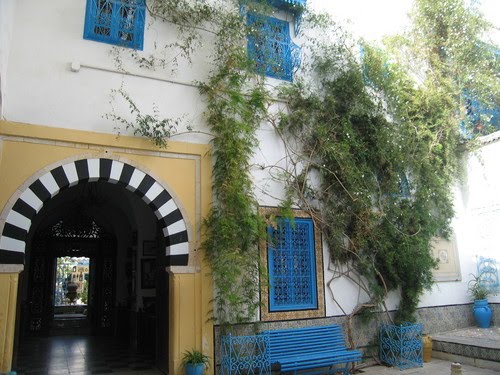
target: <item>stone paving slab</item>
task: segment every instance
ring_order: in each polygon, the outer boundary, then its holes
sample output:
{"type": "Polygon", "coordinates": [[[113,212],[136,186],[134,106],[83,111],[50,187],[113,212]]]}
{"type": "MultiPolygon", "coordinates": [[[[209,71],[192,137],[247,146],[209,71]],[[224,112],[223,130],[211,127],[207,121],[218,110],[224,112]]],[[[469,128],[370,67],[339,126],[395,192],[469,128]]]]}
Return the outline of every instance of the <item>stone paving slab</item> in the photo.
{"type": "MultiPolygon", "coordinates": [[[[423,375],[450,375],[451,371],[451,362],[449,361],[437,359],[432,359],[429,363],[424,363],[424,367],[419,367],[403,370],[399,370],[398,368],[394,368],[383,366],[374,366],[362,369],[356,374],[363,375],[414,375],[418,374],[423,375]]],[[[462,375],[498,375],[500,372],[492,370],[479,368],[466,365],[462,365],[462,375]]]]}
{"type": "Polygon", "coordinates": [[[496,349],[500,350],[500,327],[480,328],[473,327],[471,328],[456,330],[448,332],[433,334],[431,336],[433,340],[438,341],[450,342],[492,349],[496,349]]]}

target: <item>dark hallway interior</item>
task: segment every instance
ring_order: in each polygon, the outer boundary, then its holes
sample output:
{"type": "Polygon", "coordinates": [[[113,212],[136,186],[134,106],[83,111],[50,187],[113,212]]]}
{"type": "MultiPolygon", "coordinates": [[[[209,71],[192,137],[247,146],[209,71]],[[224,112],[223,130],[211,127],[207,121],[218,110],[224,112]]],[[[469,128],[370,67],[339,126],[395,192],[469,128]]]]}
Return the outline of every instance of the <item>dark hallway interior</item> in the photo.
{"type": "Polygon", "coordinates": [[[144,202],[124,188],[101,182],[80,184],[64,191],[47,203],[35,219],[28,243],[27,258],[19,293],[19,311],[13,368],[18,375],[101,374],[164,374],[167,367],[167,284],[161,248],[164,247],[154,213],[144,202]],[[68,284],[78,285],[78,281],[87,285],[86,298],[81,297],[82,291],[79,286],[75,297],[69,302],[68,284]],[[61,278],[58,272],[61,265],[65,267],[61,278]],[[65,285],[61,292],[57,286],[65,285]],[[70,259],[71,266],[65,263],[70,259]]]}

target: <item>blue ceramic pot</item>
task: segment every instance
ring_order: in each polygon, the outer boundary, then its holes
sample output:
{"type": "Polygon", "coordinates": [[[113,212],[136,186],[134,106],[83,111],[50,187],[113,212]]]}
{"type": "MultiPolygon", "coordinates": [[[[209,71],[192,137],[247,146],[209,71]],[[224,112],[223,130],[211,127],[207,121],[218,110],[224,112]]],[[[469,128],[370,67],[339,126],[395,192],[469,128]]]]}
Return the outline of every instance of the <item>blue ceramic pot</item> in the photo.
{"type": "Polygon", "coordinates": [[[187,363],[185,366],[186,371],[186,375],[203,375],[204,370],[205,366],[203,363],[191,364],[193,363],[187,363]]]}
{"type": "Polygon", "coordinates": [[[473,311],[474,315],[477,325],[481,328],[489,328],[491,323],[492,311],[490,308],[486,299],[476,300],[474,302],[473,311]]]}

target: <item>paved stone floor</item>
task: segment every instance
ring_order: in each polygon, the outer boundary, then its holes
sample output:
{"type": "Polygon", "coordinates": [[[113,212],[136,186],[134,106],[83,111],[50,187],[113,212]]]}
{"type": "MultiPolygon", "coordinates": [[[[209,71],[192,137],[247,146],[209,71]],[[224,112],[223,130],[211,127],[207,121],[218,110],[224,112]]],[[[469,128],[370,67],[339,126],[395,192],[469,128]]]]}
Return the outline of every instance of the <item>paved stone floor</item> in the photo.
{"type": "MultiPolygon", "coordinates": [[[[58,337],[40,338],[29,340],[20,346],[19,350],[16,370],[18,375],[88,375],[95,374],[136,375],[161,375],[162,373],[154,368],[152,355],[145,353],[139,353],[130,349],[127,345],[111,338],[80,336],[62,336],[58,337]]],[[[452,361],[434,358],[429,362],[424,364],[424,366],[400,371],[399,369],[382,366],[374,366],[361,369],[358,375],[412,375],[416,374],[439,375],[450,375],[452,361]]],[[[489,347],[498,345],[500,332],[497,327],[489,330],[471,328],[441,335],[449,340],[451,335],[467,344],[484,345],[489,347]]],[[[462,364],[462,375],[499,375],[500,371],[489,370],[462,364]]]]}
{"type": "Polygon", "coordinates": [[[468,345],[472,345],[487,348],[500,349],[500,327],[481,328],[473,327],[452,331],[443,333],[439,333],[431,335],[434,340],[446,341],[468,345]]]}
{"type": "MultiPolygon", "coordinates": [[[[500,327],[493,327],[486,329],[474,327],[470,327],[447,332],[431,334],[433,340],[439,340],[445,342],[456,343],[464,345],[496,350],[500,349],[500,327]]],[[[425,363],[423,367],[414,368],[401,371],[396,368],[390,368],[383,366],[375,366],[363,369],[359,374],[366,375],[390,375],[394,374],[407,375],[414,374],[443,375],[447,375],[451,374],[451,365],[452,361],[467,360],[461,357],[463,359],[455,359],[449,360],[433,358],[431,362],[425,363]]],[[[462,363],[462,375],[488,375],[499,374],[500,371],[498,371],[476,367],[462,363]]]]}
{"type": "MultiPolygon", "coordinates": [[[[402,370],[395,368],[391,368],[383,366],[376,366],[365,368],[358,373],[361,375],[411,375],[417,374],[434,375],[451,375],[451,362],[449,361],[437,359],[433,359],[429,362],[424,364],[424,366],[410,369],[402,370]]],[[[462,365],[462,375],[498,375],[499,372],[491,370],[474,367],[466,365],[462,365]]]]}
{"type": "Polygon", "coordinates": [[[57,336],[51,337],[26,339],[20,346],[17,359],[17,363],[14,369],[18,375],[66,375],[119,374],[154,375],[162,373],[154,369],[154,360],[150,350],[142,352],[132,349],[124,342],[113,338],[85,336],[57,336]]]}

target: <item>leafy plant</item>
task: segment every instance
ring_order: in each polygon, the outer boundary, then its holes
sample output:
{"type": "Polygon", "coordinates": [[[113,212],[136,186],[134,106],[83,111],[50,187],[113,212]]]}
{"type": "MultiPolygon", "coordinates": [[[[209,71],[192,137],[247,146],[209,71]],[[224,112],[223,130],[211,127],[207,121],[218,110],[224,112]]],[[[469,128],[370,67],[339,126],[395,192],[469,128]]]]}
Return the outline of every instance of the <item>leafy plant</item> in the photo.
{"type": "MultiPolygon", "coordinates": [[[[148,5],[150,13],[156,19],[175,24],[180,32],[177,42],[178,56],[189,59],[207,33],[214,37],[211,72],[206,80],[197,84],[207,104],[205,119],[213,138],[213,206],[205,222],[204,248],[216,289],[212,315],[223,325],[252,320],[259,305],[259,277],[260,267],[257,244],[264,232],[264,224],[258,213],[250,170],[250,160],[257,145],[256,130],[264,123],[272,125],[285,146],[287,167],[272,177],[284,183],[285,199],[279,205],[285,214],[294,206],[308,211],[319,226],[329,249],[333,276],[327,285],[344,276],[370,296],[370,301],[357,306],[349,316],[361,312],[368,315],[383,305],[389,290],[400,290],[401,300],[396,320],[413,322],[420,295],[433,284],[432,269],[437,265],[431,251],[431,238],[449,235],[454,203],[449,189],[460,175],[460,158],[468,143],[459,133],[459,123],[467,124],[467,104],[462,96],[466,89],[488,105],[498,104],[498,60],[481,38],[490,25],[462,0],[417,0],[413,16],[414,27],[409,33],[388,39],[384,46],[376,48],[365,43],[362,62],[352,52],[359,44],[326,16],[306,12],[302,28],[307,40],[307,29],[317,29],[302,47],[307,51],[302,76],[281,89],[281,100],[287,104],[287,111],[275,112],[263,77],[255,72],[255,64],[249,60],[243,44],[248,31],[241,9],[267,14],[273,10],[263,2],[239,1],[220,2],[176,0],[156,0],[148,5]]],[[[121,93],[128,102],[134,121],[115,115],[114,119],[163,147],[176,129],[178,120],[143,114],[129,97],[121,93]]],[[[157,62],[134,57],[139,64],[154,66],[157,62]]],[[[261,168],[279,168],[273,165],[261,168]]]]}
{"type": "Polygon", "coordinates": [[[482,274],[477,275],[471,274],[472,278],[468,283],[468,291],[471,296],[473,300],[479,300],[486,299],[490,293],[488,289],[484,284],[481,279],[482,279],[482,274]]]}
{"type": "Polygon", "coordinates": [[[204,354],[200,351],[193,349],[187,351],[183,353],[182,363],[185,367],[186,364],[191,364],[195,365],[198,364],[202,364],[206,367],[208,367],[210,359],[209,356],[208,356],[204,354]]]}

